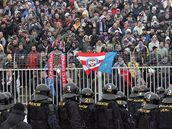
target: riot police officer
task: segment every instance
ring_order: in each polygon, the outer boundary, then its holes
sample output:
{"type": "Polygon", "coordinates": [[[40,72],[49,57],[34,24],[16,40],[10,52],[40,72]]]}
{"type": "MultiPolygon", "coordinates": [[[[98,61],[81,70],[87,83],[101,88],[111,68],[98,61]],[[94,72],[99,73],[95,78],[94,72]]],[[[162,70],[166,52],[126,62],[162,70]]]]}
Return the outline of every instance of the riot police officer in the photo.
{"type": "Polygon", "coordinates": [[[4,121],[6,120],[6,116],[5,113],[6,115],[7,104],[7,100],[5,99],[7,99],[4,93],[0,92],[0,124],[4,121]]]}
{"type": "Polygon", "coordinates": [[[33,129],[60,129],[60,127],[58,121],[58,114],[57,107],[53,104],[52,103],[52,99],[50,97],[50,90],[47,85],[43,84],[41,84],[36,87],[36,91],[35,95],[28,103],[27,111],[28,109],[27,122],[31,125],[33,129]]]}
{"type": "Polygon", "coordinates": [[[133,86],[135,87],[132,87],[131,93],[128,99],[128,107],[129,111],[131,114],[133,116],[135,112],[135,108],[134,104],[135,106],[134,100],[137,96],[138,94],[138,90],[139,90],[138,86],[133,86]]]}
{"type": "Polygon", "coordinates": [[[96,120],[96,125],[97,129],[123,129],[123,125],[121,116],[119,107],[115,101],[116,97],[117,99],[117,95],[116,95],[118,90],[117,86],[111,83],[104,85],[103,91],[102,100],[98,101],[96,104],[96,114],[95,112],[96,120]]]}
{"type": "Polygon", "coordinates": [[[4,122],[6,120],[9,115],[9,114],[11,111],[11,109],[14,105],[14,100],[13,95],[9,92],[3,92],[3,93],[5,96],[5,105],[6,107],[4,111],[2,113],[1,111],[1,116],[3,116],[4,122]]]}
{"type": "Polygon", "coordinates": [[[81,93],[81,101],[79,105],[80,110],[81,114],[82,124],[83,129],[95,129],[95,114],[94,116],[95,106],[93,96],[94,95],[92,90],[89,88],[84,88],[81,93]]]}
{"type": "Polygon", "coordinates": [[[128,110],[127,105],[127,98],[125,94],[121,91],[118,91],[117,93],[117,97],[116,101],[119,107],[121,116],[122,117],[123,125],[124,129],[133,129],[134,127],[134,122],[133,118],[131,114],[128,110]]]}
{"type": "Polygon", "coordinates": [[[162,99],[162,103],[159,107],[158,123],[158,129],[172,129],[172,114],[171,116],[172,112],[172,87],[170,86],[167,90],[166,88],[165,95],[165,96],[163,100],[162,99]]]}
{"type": "Polygon", "coordinates": [[[140,109],[142,104],[144,101],[144,94],[149,91],[149,88],[147,86],[143,85],[139,86],[138,85],[137,93],[135,97],[134,96],[132,103],[133,101],[132,105],[133,103],[132,107],[133,105],[133,110],[132,112],[133,114],[132,113],[133,117],[135,117],[135,113],[139,110],[137,109],[140,109]]]}
{"type": "Polygon", "coordinates": [[[81,121],[81,117],[78,103],[78,94],[79,90],[77,86],[76,85],[72,83],[69,83],[64,86],[64,93],[63,98],[64,98],[62,102],[59,103],[59,113],[60,125],[62,129],[82,129],[81,121]]]}
{"type": "Polygon", "coordinates": [[[160,101],[160,99],[158,95],[152,92],[149,92],[145,94],[144,97],[145,102],[142,106],[137,112],[135,118],[136,116],[136,128],[139,129],[158,129],[157,124],[157,120],[158,108],[160,101]]]}
{"type": "Polygon", "coordinates": [[[163,87],[158,87],[156,90],[156,92],[159,96],[161,100],[164,98],[165,90],[163,87]]]}

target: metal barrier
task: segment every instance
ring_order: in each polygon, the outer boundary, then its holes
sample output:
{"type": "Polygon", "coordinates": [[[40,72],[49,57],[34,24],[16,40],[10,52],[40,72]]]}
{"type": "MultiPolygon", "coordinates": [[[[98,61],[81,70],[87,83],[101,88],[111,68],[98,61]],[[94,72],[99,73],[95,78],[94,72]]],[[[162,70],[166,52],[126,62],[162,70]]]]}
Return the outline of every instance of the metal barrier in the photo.
{"type": "MultiPolygon", "coordinates": [[[[89,76],[86,76],[86,75],[82,68],[73,68],[67,69],[67,81],[76,83],[79,87],[80,92],[83,88],[87,87],[91,88],[94,92],[95,96],[94,95],[96,101],[100,99],[101,99],[102,93],[102,87],[107,83],[113,83],[118,86],[119,90],[123,91],[128,97],[129,95],[132,87],[138,85],[146,84],[150,89],[150,91],[156,92],[155,91],[158,86],[166,88],[171,84],[172,84],[172,66],[162,66],[160,67],[140,67],[139,69],[133,68],[113,68],[112,72],[113,73],[109,75],[104,73],[92,71],[89,76]]],[[[3,91],[9,91],[13,93],[15,100],[15,102],[18,102],[27,103],[34,93],[36,86],[41,83],[47,83],[48,79],[47,75],[48,71],[47,69],[0,69],[0,90],[3,91]]],[[[54,69],[54,88],[57,96],[53,96],[53,102],[58,103],[61,99],[62,101],[62,83],[60,74],[58,69],[54,69]]]]}
{"type": "MultiPolygon", "coordinates": [[[[7,58],[8,55],[5,56],[0,58],[0,68],[4,68],[4,69],[8,68],[17,69],[39,68],[43,68],[45,67],[48,60],[48,54],[42,53],[37,53],[35,54],[13,54],[7,58]]],[[[134,53],[135,58],[141,67],[142,66],[146,64],[152,66],[162,66],[166,65],[170,66],[172,63],[172,51],[169,51],[168,56],[161,57],[157,56],[153,57],[152,56],[147,54],[148,53],[134,53]]],[[[77,67],[81,66],[79,62],[74,55],[72,56],[69,54],[67,54],[67,63],[69,67],[71,64],[75,64],[76,68],[77,67]]],[[[131,56],[133,56],[133,53],[131,52],[121,52],[117,54],[121,55],[123,58],[125,63],[128,64],[130,61],[131,56]]],[[[55,66],[55,68],[60,66],[60,54],[56,53],[54,58],[55,60],[54,68],[55,66]]]]}

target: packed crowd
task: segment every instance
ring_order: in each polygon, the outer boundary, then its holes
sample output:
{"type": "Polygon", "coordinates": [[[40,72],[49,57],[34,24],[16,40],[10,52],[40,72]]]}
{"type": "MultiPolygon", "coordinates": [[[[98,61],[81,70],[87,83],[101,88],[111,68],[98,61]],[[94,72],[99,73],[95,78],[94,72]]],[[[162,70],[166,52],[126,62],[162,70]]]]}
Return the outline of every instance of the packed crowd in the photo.
{"type": "Polygon", "coordinates": [[[103,52],[116,51],[122,58],[127,65],[130,60],[130,56],[134,55],[139,66],[158,65],[170,65],[172,60],[172,42],[171,44],[172,36],[171,26],[172,16],[172,4],[170,0],[47,0],[6,0],[1,1],[0,18],[0,68],[6,68],[10,67],[17,68],[30,68],[45,67],[49,53],[54,53],[55,67],[59,66],[60,62],[59,56],[62,52],[67,54],[67,63],[69,67],[79,67],[80,64],[76,58],[77,51],[90,52],[103,52]]]}

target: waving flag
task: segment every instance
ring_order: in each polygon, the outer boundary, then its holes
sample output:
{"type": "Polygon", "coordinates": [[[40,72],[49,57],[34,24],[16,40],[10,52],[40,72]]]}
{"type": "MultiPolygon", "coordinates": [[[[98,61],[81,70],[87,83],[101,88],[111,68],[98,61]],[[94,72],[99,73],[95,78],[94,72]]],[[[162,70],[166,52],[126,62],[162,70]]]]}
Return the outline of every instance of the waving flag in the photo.
{"type": "Polygon", "coordinates": [[[103,60],[104,60],[106,52],[105,54],[105,52],[99,53],[86,53],[80,52],[76,55],[78,55],[78,59],[81,63],[83,67],[83,68],[88,76],[90,74],[90,70],[98,71],[98,69],[103,60]]]}
{"type": "Polygon", "coordinates": [[[112,72],[112,67],[114,59],[117,54],[116,52],[107,52],[105,56],[105,58],[99,67],[99,71],[104,72],[108,74],[111,74],[112,72]]]}

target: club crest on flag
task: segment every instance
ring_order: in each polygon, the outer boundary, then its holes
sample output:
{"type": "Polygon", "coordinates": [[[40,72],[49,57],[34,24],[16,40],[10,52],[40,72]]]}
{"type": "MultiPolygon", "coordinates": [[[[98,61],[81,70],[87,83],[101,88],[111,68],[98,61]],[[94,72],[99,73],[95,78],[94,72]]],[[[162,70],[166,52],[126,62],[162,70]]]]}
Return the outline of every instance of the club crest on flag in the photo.
{"type": "Polygon", "coordinates": [[[86,61],[86,65],[88,68],[96,66],[98,63],[98,59],[96,58],[88,58],[86,61]]]}

